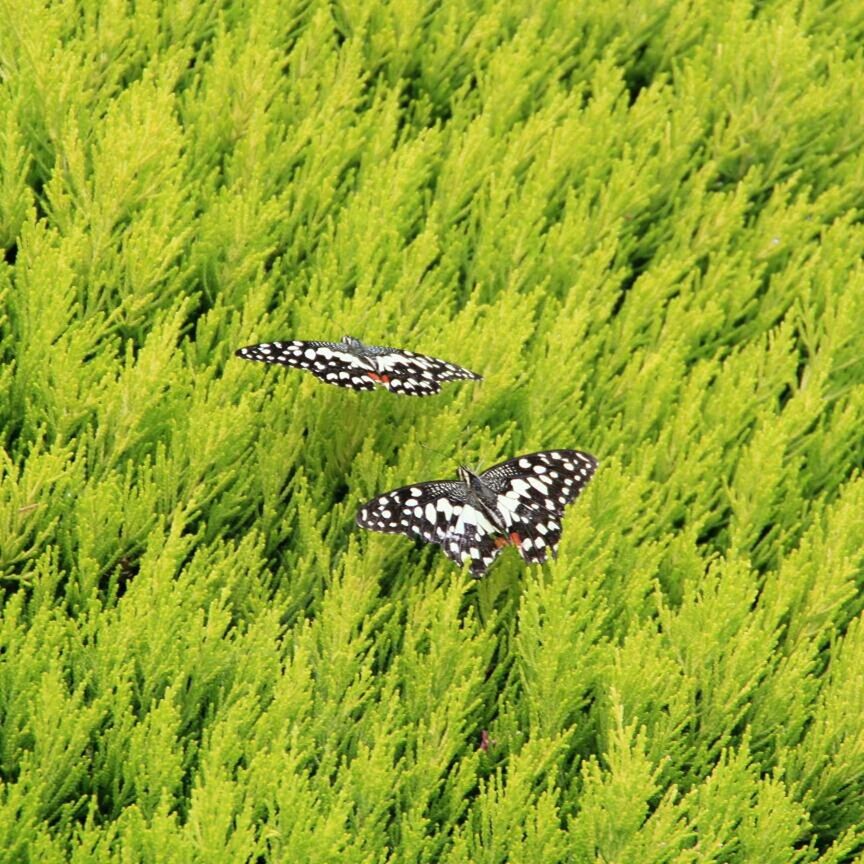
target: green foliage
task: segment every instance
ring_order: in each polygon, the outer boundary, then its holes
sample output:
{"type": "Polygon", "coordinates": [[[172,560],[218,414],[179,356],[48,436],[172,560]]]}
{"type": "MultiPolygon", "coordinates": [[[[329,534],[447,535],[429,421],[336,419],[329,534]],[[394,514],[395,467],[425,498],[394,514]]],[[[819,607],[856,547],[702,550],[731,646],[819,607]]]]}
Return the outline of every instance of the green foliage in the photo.
{"type": "Polygon", "coordinates": [[[864,857],[864,388],[861,200],[864,196],[864,15],[856,4],[826,2],[479,2],[77,2],[2,0],[0,36],[0,645],[0,860],[20,862],[676,862],[854,862],[864,857]],[[529,569],[508,552],[480,584],[406,538],[358,533],[352,519],[359,503],[386,488],[547,447],[583,447],[602,459],[598,476],[568,514],[557,561],[529,569]],[[432,401],[336,390],[300,373],[237,361],[232,350],[261,338],[337,338],[345,333],[447,357],[485,374],[483,383],[451,385],[432,401]]]}

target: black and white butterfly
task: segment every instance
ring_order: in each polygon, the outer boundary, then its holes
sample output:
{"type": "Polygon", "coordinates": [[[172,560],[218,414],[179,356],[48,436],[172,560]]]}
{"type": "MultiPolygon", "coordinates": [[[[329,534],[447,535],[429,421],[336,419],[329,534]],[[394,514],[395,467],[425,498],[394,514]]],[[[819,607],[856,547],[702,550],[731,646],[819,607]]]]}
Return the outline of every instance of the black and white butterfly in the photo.
{"type": "Polygon", "coordinates": [[[373,390],[378,383],[394,393],[417,396],[427,396],[440,392],[440,383],[460,379],[481,379],[481,376],[467,369],[440,359],[397,348],[367,345],[349,336],[344,336],[341,342],[295,341],[263,343],[238,349],[235,353],[242,358],[291,366],[307,370],[326,383],[361,391],[373,390]]]}
{"type": "Polygon", "coordinates": [[[470,561],[472,575],[480,578],[504,547],[514,545],[527,563],[543,562],[550,552],[554,555],[561,536],[561,522],[565,506],[577,498],[593,475],[598,463],[594,456],[580,451],[566,449],[537,452],[516,457],[477,475],[462,465],[458,470],[459,480],[423,482],[393,490],[377,497],[360,507],[356,517],[359,526],[379,532],[402,534],[440,545],[445,554],[459,565],[470,561]]]}

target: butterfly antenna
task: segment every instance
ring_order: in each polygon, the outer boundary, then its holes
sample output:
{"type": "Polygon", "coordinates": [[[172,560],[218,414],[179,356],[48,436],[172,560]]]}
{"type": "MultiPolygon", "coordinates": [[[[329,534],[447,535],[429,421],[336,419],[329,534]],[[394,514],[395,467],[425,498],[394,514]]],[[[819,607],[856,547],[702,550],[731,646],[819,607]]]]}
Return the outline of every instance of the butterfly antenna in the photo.
{"type": "MultiPolygon", "coordinates": [[[[377,304],[373,302],[365,303],[365,310],[358,329],[361,331],[353,337],[365,342],[366,334],[366,325],[370,314],[372,310],[377,304]]],[[[356,288],[354,297],[356,297],[356,288]]]]}
{"type": "Polygon", "coordinates": [[[453,458],[436,448],[430,446],[423,443],[418,440],[416,443],[424,449],[428,451],[434,452],[443,457],[448,458],[453,458]]]}

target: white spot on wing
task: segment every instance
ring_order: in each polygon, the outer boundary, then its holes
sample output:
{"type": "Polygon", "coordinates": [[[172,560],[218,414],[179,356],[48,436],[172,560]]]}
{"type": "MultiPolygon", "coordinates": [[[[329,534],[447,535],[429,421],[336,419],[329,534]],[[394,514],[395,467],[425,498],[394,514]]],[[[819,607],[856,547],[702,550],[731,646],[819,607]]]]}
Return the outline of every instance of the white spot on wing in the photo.
{"type": "Polygon", "coordinates": [[[484,533],[494,533],[494,527],[482,512],[469,505],[465,505],[462,509],[454,529],[458,532],[464,533],[465,529],[465,525],[474,525],[479,530],[484,533]]]}
{"type": "Polygon", "coordinates": [[[504,525],[509,527],[514,521],[514,515],[519,508],[519,502],[505,495],[499,495],[496,502],[498,511],[501,514],[504,525]]]}
{"type": "Polygon", "coordinates": [[[388,371],[393,369],[400,364],[404,364],[406,358],[396,353],[392,353],[375,356],[375,362],[379,370],[384,371],[388,371]]]}
{"type": "Polygon", "coordinates": [[[452,506],[447,498],[442,497],[437,502],[436,506],[438,511],[442,513],[448,521],[452,515],[452,506]]]}

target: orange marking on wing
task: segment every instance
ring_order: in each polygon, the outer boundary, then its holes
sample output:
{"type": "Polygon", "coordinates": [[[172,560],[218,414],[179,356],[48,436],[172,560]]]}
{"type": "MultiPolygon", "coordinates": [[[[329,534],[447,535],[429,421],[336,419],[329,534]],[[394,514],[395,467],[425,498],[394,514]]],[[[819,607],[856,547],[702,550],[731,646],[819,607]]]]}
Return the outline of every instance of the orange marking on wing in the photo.
{"type": "Polygon", "coordinates": [[[499,549],[504,547],[508,545],[508,540],[501,536],[496,536],[494,539],[495,547],[499,549]]]}
{"type": "Polygon", "coordinates": [[[386,384],[390,381],[389,376],[385,375],[380,375],[374,372],[368,372],[367,377],[377,382],[386,384]]]}
{"type": "Polygon", "coordinates": [[[518,533],[513,532],[509,535],[509,539],[512,544],[517,547],[521,547],[522,539],[518,533]]]}

